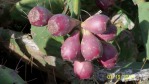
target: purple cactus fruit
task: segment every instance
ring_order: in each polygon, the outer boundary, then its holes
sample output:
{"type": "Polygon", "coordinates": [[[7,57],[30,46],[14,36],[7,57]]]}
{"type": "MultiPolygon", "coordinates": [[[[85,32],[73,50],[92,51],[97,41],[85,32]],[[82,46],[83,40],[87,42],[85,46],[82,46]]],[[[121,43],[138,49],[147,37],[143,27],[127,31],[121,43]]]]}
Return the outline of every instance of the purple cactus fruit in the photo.
{"type": "Polygon", "coordinates": [[[54,36],[63,36],[67,34],[76,26],[80,23],[78,20],[71,18],[69,16],[62,14],[57,14],[53,16],[49,19],[48,24],[48,29],[50,33],[54,36]]]}
{"type": "Polygon", "coordinates": [[[53,14],[47,9],[43,7],[39,6],[36,6],[30,10],[28,14],[28,18],[31,25],[38,26],[39,27],[47,25],[49,18],[52,17],[53,14]]]}
{"type": "Polygon", "coordinates": [[[82,54],[85,59],[86,60],[90,61],[100,57],[101,56],[103,51],[102,50],[102,45],[100,41],[99,39],[98,41],[98,38],[92,34],[92,33],[87,30],[84,29],[83,32],[83,37],[81,43],[81,50],[82,54]]]}
{"type": "Polygon", "coordinates": [[[108,26],[107,31],[102,34],[97,34],[97,36],[101,39],[105,41],[112,41],[116,36],[117,30],[116,26],[115,26],[111,24],[112,25],[108,26]]]}
{"type": "Polygon", "coordinates": [[[99,34],[104,33],[107,29],[107,25],[109,21],[109,17],[105,15],[101,14],[96,14],[92,16],[85,20],[81,25],[81,27],[85,29],[90,31],[91,32],[95,34],[99,34]]]}
{"type": "Polygon", "coordinates": [[[63,59],[69,61],[73,61],[77,59],[77,57],[80,53],[80,46],[81,48],[80,43],[79,37],[80,37],[79,31],[75,31],[74,34],[66,39],[61,48],[61,55],[63,59]]]}
{"type": "Polygon", "coordinates": [[[88,79],[92,76],[93,72],[93,67],[92,63],[88,61],[84,61],[80,62],[81,61],[75,61],[74,64],[74,72],[78,78],[79,77],[81,79],[88,79]]]}
{"type": "Polygon", "coordinates": [[[118,57],[118,52],[116,48],[111,44],[110,43],[102,42],[103,48],[103,53],[102,57],[98,59],[98,62],[104,67],[110,69],[114,67],[117,61],[118,57]]]}

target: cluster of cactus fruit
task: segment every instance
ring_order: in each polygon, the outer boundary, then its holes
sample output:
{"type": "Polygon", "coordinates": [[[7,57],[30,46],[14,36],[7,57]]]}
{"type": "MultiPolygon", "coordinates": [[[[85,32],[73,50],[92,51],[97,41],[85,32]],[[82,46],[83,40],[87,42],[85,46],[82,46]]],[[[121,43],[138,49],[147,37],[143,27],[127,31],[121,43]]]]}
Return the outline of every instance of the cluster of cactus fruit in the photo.
{"type": "Polygon", "coordinates": [[[88,79],[93,75],[94,67],[92,63],[93,60],[97,60],[99,63],[99,64],[108,69],[110,69],[114,67],[118,58],[118,52],[115,47],[111,44],[108,42],[114,40],[115,37],[117,32],[117,28],[112,24],[110,22],[110,18],[107,16],[103,14],[96,14],[91,16],[83,22],[80,21],[76,19],[72,18],[67,15],[63,14],[52,14],[49,10],[45,8],[40,6],[35,6],[37,7],[32,8],[28,14],[28,18],[32,26],[33,25],[39,27],[47,25],[48,30],[51,35],[56,36],[64,36],[68,34],[70,34],[70,35],[64,42],[61,47],[61,55],[63,59],[64,60],[73,63],[74,71],[75,75],[81,79],[88,79]]]}

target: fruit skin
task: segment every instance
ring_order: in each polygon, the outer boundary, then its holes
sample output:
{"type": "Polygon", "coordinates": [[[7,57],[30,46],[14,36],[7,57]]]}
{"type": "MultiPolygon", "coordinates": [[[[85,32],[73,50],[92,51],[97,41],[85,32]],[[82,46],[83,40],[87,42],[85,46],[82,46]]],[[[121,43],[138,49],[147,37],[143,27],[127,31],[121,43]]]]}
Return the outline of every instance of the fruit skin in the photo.
{"type": "Polygon", "coordinates": [[[92,33],[87,30],[83,30],[83,37],[81,43],[81,50],[82,54],[85,59],[86,60],[90,61],[100,57],[101,56],[103,51],[101,41],[100,43],[100,39],[99,41],[98,38],[92,34],[92,33]]]}
{"type": "Polygon", "coordinates": [[[114,3],[114,0],[95,0],[97,6],[102,10],[108,10],[109,7],[113,5],[114,5],[115,1],[114,3]]]}
{"type": "Polygon", "coordinates": [[[109,21],[109,17],[105,15],[101,14],[96,14],[92,16],[85,20],[81,25],[81,27],[85,29],[90,31],[91,32],[95,34],[99,34],[104,33],[107,29],[107,25],[109,21]]]}
{"type": "Polygon", "coordinates": [[[80,40],[79,35],[80,37],[80,32],[79,31],[75,31],[72,36],[68,37],[63,44],[61,48],[61,55],[63,59],[63,60],[72,61],[76,60],[80,53],[80,46],[81,48],[80,44],[80,40]]]}
{"type": "Polygon", "coordinates": [[[77,76],[78,77],[81,79],[89,79],[93,74],[94,69],[92,68],[94,68],[91,62],[87,61],[81,61],[83,62],[78,61],[74,61],[74,72],[77,76]]]}
{"type": "Polygon", "coordinates": [[[112,41],[116,36],[117,30],[116,26],[115,26],[111,24],[112,25],[108,26],[107,31],[102,34],[97,34],[97,35],[100,39],[108,42],[108,41],[112,41]]]}
{"type": "Polygon", "coordinates": [[[111,44],[110,43],[102,42],[103,48],[103,53],[102,57],[98,59],[98,62],[104,67],[108,69],[110,69],[114,67],[118,58],[118,52],[116,48],[111,44]]]}
{"type": "Polygon", "coordinates": [[[48,29],[50,33],[54,36],[63,36],[69,33],[73,28],[79,24],[79,21],[75,19],[69,17],[69,16],[62,14],[58,14],[54,15],[49,19],[48,24],[48,29]]]}
{"type": "Polygon", "coordinates": [[[28,17],[30,24],[38,27],[44,26],[48,24],[48,21],[50,17],[52,17],[53,14],[47,9],[41,6],[36,6],[30,10],[28,14],[28,17]]]}

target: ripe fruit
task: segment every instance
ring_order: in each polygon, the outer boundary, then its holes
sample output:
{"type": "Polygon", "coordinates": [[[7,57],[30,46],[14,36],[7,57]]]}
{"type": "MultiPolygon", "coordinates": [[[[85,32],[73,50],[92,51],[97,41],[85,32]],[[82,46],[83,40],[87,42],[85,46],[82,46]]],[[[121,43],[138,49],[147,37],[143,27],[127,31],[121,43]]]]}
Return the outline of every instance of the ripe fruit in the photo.
{"type": "Polygon", "coordinates": [[[117,31],[117,30],[116,26],[112,25],[110,25],[107,29],[107,31],[102,34],[97,34],[97,36],[101,39],[105,41],[110,41],[114,39],[116,35],[117,31]]]}
{"type": "Polygon", "coordinates": [[[107,29],[107,25],[109,21],[109,17],[105,15],[101,14],[96,14],[92,16],[85,20],[81,25],[81,27],[85,29],[90,31],[91,32],[95,34],[99,34],[104,33],[107,29]]]}
{"type": "Polygon", "coordinates": [[[101,43],[98,39],[98,38],[93,35],[92,33],[87,30],[83,30],[83,37],[81,43],[81,50],[82,54],[85,59],[86,60],[90,61],[96,59],[94,58],[99,58],[102,54],[102,47],[101,43]]]}
{"type": "Polygon", "coordinates": [[[88,61],[84,61],[80,62],[81,61],[75,61],[74,64],[74,73],[81,79],[88,79],[92,76],[93,72],[93,67],[92,63],[88,61]]]}
{"type": "Polygon", "coordinates": [[[79,24],[80,23],[76,20],[67,16],[68,15],[61,14],[57,14],[53,16],[49,19],[48,24],[48,29],[51,34],[55,36],[63,36],[69,33],[73,28],[79,24]]]}
{"type": "Polygon", "coordinates": [[[110,6],[114,5],[114,0],[95,0],[97,6],[102,10],[107,10],[110,6]]]}
{"type": "Polygon", "coordinates": [[[61,55],[64,60],[71,61],[75,61],[73,60],[77,59],[77,55],[80,54],[80,46],[81,48],[80,44],[79,35],[80,35],[78,31],[75,31],[74,34],[66,39],[61,48],[61,55]]]}
{"type": "Polygon", "coordinates": [[[28,18],[31,25],[38,26],[38,27],[47,25],[49,18],[52,17],[53,14],[47,9],[43,7],[39,6],[36,6],[30,10],[28,14],[28,18]]]}
{"type": "Polygon", "coordinates": [[[118,54],[117,50],[112,44],[104,42],[102,42],[103,48],[103,53],[102,57],[98,59],[99,63],[104,67],[109,69],[113,68],[116,63],[116,62],[118,58],[118,54]]]}

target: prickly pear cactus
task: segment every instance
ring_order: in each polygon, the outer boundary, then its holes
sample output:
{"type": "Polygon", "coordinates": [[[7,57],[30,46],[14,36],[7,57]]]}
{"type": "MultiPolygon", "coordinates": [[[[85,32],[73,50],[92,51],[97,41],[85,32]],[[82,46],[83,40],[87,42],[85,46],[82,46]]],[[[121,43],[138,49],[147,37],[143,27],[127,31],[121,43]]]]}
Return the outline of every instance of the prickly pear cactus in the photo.
{"type": "MultiPolygon", "coordinates": [[[[95,79],[100,81],[103,79],[102,81],[109,80],[114,80],[110,78],[108,80],[107,75],[109,74],[113,74],[116,76],[121,76],[118,74],[122,74],[122,76],[121,77],[130,75],[130,78],[125,79],[117,79],[125,82],[128,81],[140,80],[139,77],[142,80],[145,80],[149,78],[148,70],[148,64],[142,62],[138,62],[137,63],[136,58],[141,59],[137,57],[145,54],[145,58],[149,59],[148,54],[149,54],[148,49],[149,51],[148,32],[148,24],[149,18],[145,16],[149,12],[145,10],[149,7],[148,2],[144,3],[138,4],[139,14],[139,21],[138,25],[140,25],[140,30],[132,31],[136,23],[135,23],[130,19],[128,15],[121,11],[120,11],[111,19],[115,19],[111,22],[117,26],[118,33],[116,34],[118,35],[112,43],[116,46],[119,52],[119,59],[114,69],[110,70],[108,70],[100,66],[95,66],[96,68],[95,67],[94,77],[89,80],[90,81],[91,80],[95,81],[95,79]],[[136,39],[142,39],[143,37],[143,43],[147,50],[140,54],[138,50],[137,41],[136,39]],[[139,34],[142,33],[142,36],[139,34]]],[[[0,28],[0,45],[2,44],[4,46],[8,49],[16,53],[17,53],[17,55],[28,63],[29,62],[45,72],[50,72],[55,71],[55,76],[63,80],[68,80],[72,82],[77,83],[81,82],[82,84],[82,81],[77,80],[74,75],[72,66],[68,65],[70,64],[61,59],[61,51],[60,51],[62,43],[64,42],[65,37],[61,36],[57,37],[52,36],[48,31],[47,26],[41,27],[36,27],[31,25],[31,33],[27,34],[20,32],[13,31],[8,29],[4,29],[0,28]],[[75,78],[76,80],[74,81],[75,78]]],[[[80,14],[84,15],[80,11],[86,7],[86,9],[89,9],[89,13],[93,13],[94,11],[92,7],[87,8],[88,4],[83,4],[81,8],[80,6],[81,2],[85,3],[86,1],[87,0],[21,0],[14,3],[14,4],[10,6],[6,6],[6,13],[8,13],[9,20],[7,21],[12,20],[19,21],[24,23],[28,22],[27,15],[30,9],[38,5],[48,8],[53,14],[62,13],[66,14],[71,17],[79,19],[78,18],[82,15],[80,14]]],[[[1,65],[0,66],[0,84],[11,84],[15,83],[20,84],[25,84],[26,82],[21,78],[19,76],[14,70],[8,68],[1,65]]],[[[89,5],[95,5],[95,2],[94,4],[89,2],[88,1],[89,5]]],[[[84,17],[79,20],[84,20],[84,17]]],[[[138,0],[134,0],[132,1],[136,1],[138,0]]]]}
{"type": "Polygon", "coordinates": [[[8,68],[2,65],[0,65],[0,84],[26,84],[28,83],[24,81],[18,74],[15,70],[8,68]]]}
{"type": "Polygon", "coordinates": [[[62,44],[63,40],[64,42],[64,37],[60,36],[61,37],[55,37],[51,35],[50,34],[48,31],[48,30],[45,25],[45,27],[38,27],[40,28],[33,26],[31,28],[31,33],[34,41],[38,46],[40,50],[48,55],[51,55],[60,57],[60,48],[62,44]]]}

